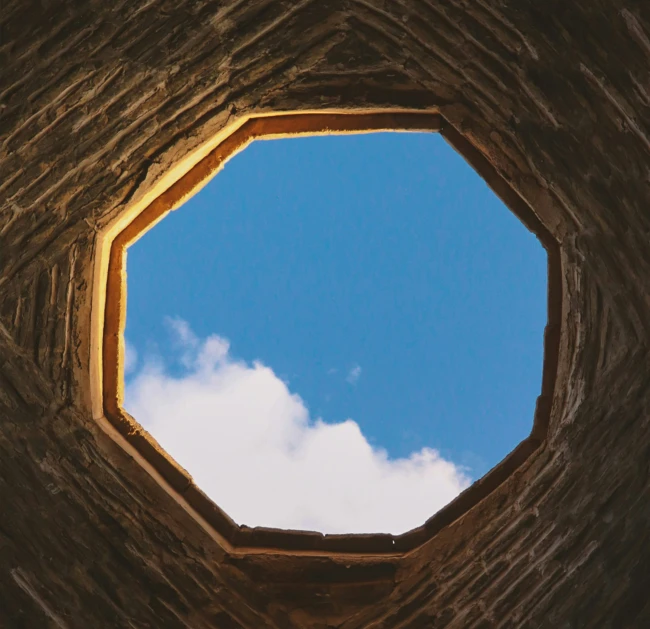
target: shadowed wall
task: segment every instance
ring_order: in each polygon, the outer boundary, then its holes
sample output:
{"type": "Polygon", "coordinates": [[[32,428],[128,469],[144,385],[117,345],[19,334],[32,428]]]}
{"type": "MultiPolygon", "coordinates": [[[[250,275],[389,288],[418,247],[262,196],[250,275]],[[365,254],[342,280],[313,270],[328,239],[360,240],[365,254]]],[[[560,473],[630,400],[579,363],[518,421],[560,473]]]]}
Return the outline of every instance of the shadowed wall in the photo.
{"type": "Polygon", "coordinates": [[[648,373],[650,324],[650,6],[640,0],[533,1],[387,0],[72,2],[6,0],[0,7],[0,568],[0,627],[144,627],[243,629],[561,627],[650,627],[650,430],[648,373]],[[559,365],[553,399],[539,400],[552,408],[546,441],[497,490],[407,554],[369,553],[362,538],[352,538],[336,551],[298,552],[259,547],[253,552],[222,546],[152,476],[100,427],[92,393],[99,347],[91,332],[101,281],[97,263],[101,238],[130,208],[146,206],[175,181],[222,130],[247,116],[294,111],[363,111],[380,109],[438,112],[511,186],[559,244],[563,303],[559,365]]]}

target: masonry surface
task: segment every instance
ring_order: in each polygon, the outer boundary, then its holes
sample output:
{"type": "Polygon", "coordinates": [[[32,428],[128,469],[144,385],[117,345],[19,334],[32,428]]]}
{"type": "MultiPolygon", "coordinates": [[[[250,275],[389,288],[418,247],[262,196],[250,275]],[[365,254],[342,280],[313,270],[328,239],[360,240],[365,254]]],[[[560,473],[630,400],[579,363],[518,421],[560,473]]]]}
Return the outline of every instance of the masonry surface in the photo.
{"type": "Polygon", "coordinates": [[[650,5],[640,0],[589,0],[504,3],[500,0],[314,0],[98,2],[7,0],[0,7],[0,502],[0,627],[170,627],[236,629],[590,627],[618,629],[650,626],[650,386],[650,5]],[[457,145],[498,174],[558,245],[562,312],[548,333],[560,337],[554,395],[539,398],[548,409],[548,425],[538,446],[500,485],[420,545],[403,554],[371,553],[360,538],[336,549],[300,553],[261,544],[253,551],[224,546],[135,458],[102,428],[96,402],[98,341],[93,332],[101,280],[102,239],[133,208],[147,206],[193,164],[221,132],[247,117],[290,112],[365,112],[378,110],[436,112],[449,124],[457,145]]]}

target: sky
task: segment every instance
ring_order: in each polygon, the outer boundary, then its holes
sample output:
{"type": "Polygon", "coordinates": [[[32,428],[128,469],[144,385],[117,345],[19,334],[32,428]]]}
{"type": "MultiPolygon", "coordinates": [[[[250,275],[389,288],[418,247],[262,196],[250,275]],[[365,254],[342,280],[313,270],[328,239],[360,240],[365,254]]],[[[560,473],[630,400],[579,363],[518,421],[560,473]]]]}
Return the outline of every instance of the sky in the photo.
{"type": "Polygon", "coordinates": [[[258,141],[233,158],[205,188],[130,247],[127,259],[127,355],[125,407],[191,475],[199,486],[239,524],[339,533],[404,532],[421,524],[502,459],[530,432],[536,398],[540,394],[544,327],[546,320],[546,254],[538,241],[499,200],[476,173],[435,133],[375,133],[362,135],[258,141]]]}

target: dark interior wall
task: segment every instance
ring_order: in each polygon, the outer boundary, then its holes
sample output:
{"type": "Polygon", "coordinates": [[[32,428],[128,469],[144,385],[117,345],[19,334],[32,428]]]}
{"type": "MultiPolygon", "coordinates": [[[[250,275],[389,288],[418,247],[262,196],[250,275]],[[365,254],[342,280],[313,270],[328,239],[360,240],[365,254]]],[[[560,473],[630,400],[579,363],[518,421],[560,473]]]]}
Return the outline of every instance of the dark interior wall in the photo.
{"type": "Polygon", "coordinates": [[[519,0],[384,0],[83,2],[3,0],[0,13],[0,627],[161,627],[285,629],[339,627],[346,629],[536,627],[619,629],[650,626],[650,419],[649,415],[650,259],[650,5],[642,0],[519,0]],[[564,302],[562,348],[548,441],[507,482],[460,519],[406,557],[294,556],[288,553],[234,553],[222,548],[92,420],[89,381],[91,354],[90,321],[98,236],[125,208],[143,198],[172,166],[239,116],[282,111],[378,109],[437,110],[472,143],[525,200],[561,245],[564,302]]]}

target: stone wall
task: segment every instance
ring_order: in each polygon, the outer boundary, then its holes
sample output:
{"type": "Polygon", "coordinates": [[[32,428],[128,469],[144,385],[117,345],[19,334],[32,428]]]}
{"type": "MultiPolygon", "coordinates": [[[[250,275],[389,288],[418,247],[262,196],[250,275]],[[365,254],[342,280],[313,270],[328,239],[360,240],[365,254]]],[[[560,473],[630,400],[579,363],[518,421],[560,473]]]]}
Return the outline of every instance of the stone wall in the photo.
{"type": "Polygon", "coordinates": [[[5,0],[0,7],[0,569],[0,627],[85,629],[89,627],[259,629],[528,628],[642,628],[650,626],[650,347],[650,5],[642,0],[471,0],[179,0],[119,1],[5,0]],[[557,377],[544,441],[513,474],[469,510],[408,553],[370,552],[362,538],[351,538],[336,551],[296,551],[259,547],[254,550],[221,544],[168,490],[100,426],[93,389],[99,349],[92,329],[103,281],[98,270],[102,239],[132,208],[147,205],[221,132],[245,117],[300,111],[366,112],[376,110],[436,112],[512,188],[558,244],[563,302],[557,377]]]}

